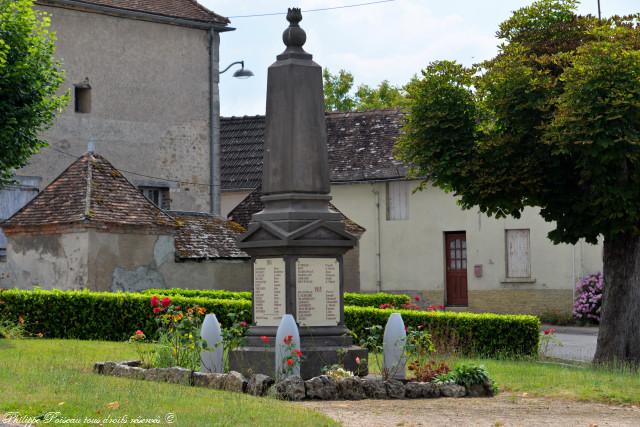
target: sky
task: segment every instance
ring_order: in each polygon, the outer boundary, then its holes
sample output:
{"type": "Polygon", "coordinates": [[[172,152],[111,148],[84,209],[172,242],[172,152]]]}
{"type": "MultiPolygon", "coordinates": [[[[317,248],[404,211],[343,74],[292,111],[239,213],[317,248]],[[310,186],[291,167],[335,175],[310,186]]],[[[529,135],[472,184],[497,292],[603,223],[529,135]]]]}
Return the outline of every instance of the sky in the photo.
{"type": "MultiPolygon", "coordinates": [[[[303,11],[301,26],[307,32],[307,42],[303,48],[314,56],[314,61],[333,72],[344,69],[353,73],[356,86],[363,83],[374,86],[385,80],[401,86],[433,60],[450,59],[469,65],[494,56],[499,42],[494,36],[499,24],[508,18],[513,10],[532,3],[527,0],[399,0],[366,6],[326,11],[304,13],[304,10],[364,3],[371,0],[201,0],[202,4],[219,14],[230,17],[234,31],[222,33],[220,47],[220,65],[222,69],[234,61],[245,60],[245,67],[256,75],[248,79],[233,79],[234,67],[220,76],[221,112],[223,116],[236,116],[265,114],[267,68],[284,49],[281,34],[288,25],[284,15],[244,18],[234,16],[287,11],[287,7],[301,7],[303,11]]],[[[636,0],[601,0],[602,16],[640,12],[640,2],[636,0]]],[[[578,13],[597,15],[597,0],[583,0],[578,13]]]]}

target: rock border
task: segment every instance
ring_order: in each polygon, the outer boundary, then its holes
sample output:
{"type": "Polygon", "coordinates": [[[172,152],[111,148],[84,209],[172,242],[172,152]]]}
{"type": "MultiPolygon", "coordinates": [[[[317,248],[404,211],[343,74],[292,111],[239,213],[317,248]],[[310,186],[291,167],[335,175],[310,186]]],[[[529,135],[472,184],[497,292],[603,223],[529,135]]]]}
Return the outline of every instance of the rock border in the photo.
{"type": "Polygon", "coordinates": [[[438,384],[423,382],[406,382],[395,380],[385,380],[374,378],[349,377],[336,380],[324,375],[312,378],[306,381],[297,376],[289,377],[278,383],[271,377],[259,373],[247,378],[235,370],[228,373],[203,373],[179,367],[143,369],[139,360],[118,362],[96,362],[93,367],[93,371],[98,374],[142,380],[164,382],[229,391],[257,396],[274,395],[278,398],[291,401],[312,400],[351,400],[374,399],[410,399],[448,397],[452,398],[471,397],[490,397],[494,396],[493,385],[489,382],[468,387],[455,384],[438,384]]]}

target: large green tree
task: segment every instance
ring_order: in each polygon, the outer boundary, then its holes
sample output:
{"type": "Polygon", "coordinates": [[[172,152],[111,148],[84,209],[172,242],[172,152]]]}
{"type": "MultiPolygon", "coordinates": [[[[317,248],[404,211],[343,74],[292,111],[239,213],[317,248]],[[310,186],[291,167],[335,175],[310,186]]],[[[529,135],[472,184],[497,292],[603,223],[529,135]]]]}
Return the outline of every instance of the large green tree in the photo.
{"type": "Polygon", "coordinates": [[[9,182],[15,169],[25,166],[31,156],[46,144],[38,134],[52,124],[55,112],[67,103],[67,96],[55,94],[65,78],[59,62],[54,59],[55,43],[54,35],[48,31],[50,23],[48,18],[44,13],[33,10],[33,0],[0,0],[0,187],[9,182]]]}
{"type": "Polygon", "coordinates": [[[404,88],[392,85],[386,80],[382,81],[377,87],[372,87],[365,84],[360,84],[354,91],[354,78],[353,74],[342,69],[337,74],[333,74],[327,69],[323,70],[325,101],[325,109],[328,111],[340,111],[344,112],[353,111],[364,111],[376,109],[385,109],[402,107],[406,100],[406,92],[404,88]]]}
{"type": "Polygon", "coordinates": [[[605,282],[600,329],[595,362],[640,362],[640,40],[639,15],[604,19],[576,15],[576,0],[541,0],[517,11],[501,25],[497,34],[502,40],[497,56],[475,67],[467,68],[453,62],[435,62],[423,71],[422,78],[409,86],[409,111],[405,135],[398,147],[399,156],[414,166],[415,172],[431,183],[455,194],[464,208],[479,207],[480,211],[495,217],[519,216],[526,206],[539,206],[543,217],[557,226],[548,236],[555,243],[576,243],[580,238],[594,244],[600,236],[604,238],[604,268],[605,282]]]}

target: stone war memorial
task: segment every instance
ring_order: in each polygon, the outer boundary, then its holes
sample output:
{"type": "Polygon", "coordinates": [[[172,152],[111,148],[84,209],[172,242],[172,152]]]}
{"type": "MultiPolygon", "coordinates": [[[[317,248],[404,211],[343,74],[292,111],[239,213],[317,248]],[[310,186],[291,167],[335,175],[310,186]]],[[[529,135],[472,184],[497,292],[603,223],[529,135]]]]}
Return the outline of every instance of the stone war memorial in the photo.
{"type": "Polygon", "coordinates": [[[356,237],[345,231],[340,214],[329,209],[330,188],[322,74],[322,69],[303,48],[307,33],[298,25],[302,18],[300,8],[288,10],[287,19],[290,25],[283,33],[285,49],[268,69],[265,142],[262,187],[264,209],[253,215],[247,231],[239,240],[239,246],[253,258],[253,325],[247,332],[246,345],[232,352],[229,359],[231,369],[244,373],[257,372],[274,375],[274,342],[278,325],[285,314],[292,314],[299,328],[302,354],[301,375],[304,380],[319,375],[323,366],[342,364],[349,370],[356,371],[356,357],[366,360],[367,350],[357,347],[344,323],[342,254],[356,245],[356,237]]]}

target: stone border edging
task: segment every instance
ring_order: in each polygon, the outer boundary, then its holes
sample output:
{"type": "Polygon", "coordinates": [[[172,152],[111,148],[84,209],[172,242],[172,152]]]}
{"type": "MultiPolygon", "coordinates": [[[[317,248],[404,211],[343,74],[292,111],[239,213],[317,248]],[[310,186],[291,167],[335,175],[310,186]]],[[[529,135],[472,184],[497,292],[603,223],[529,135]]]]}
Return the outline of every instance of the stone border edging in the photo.
{"type": "Polygon", "coordinates": [[[493,387],[491,383],[479,384],[468,387],[452,384],[438,384],[423,382],[404,382],[397,380],[386,380],[371,378],[349,377],[338,380],[322,375],[305,381],[298,377],[290,377],[278,383],[271,377],[261,374],[256,374],[247,379],[241,373],[234,371],[227,373],[203,373],[179,367],[142,369],[140,361],[131,361],[117,362],[108,361],[94,363],[93,370],[97,374],[151,381],[165,382],[249,394],[255,396],[264,396],[274,393],[277,398],[291,401],[312,400],[351,400],[374,399],[405,399],[451,397],[493,397],[493,387]]]}

